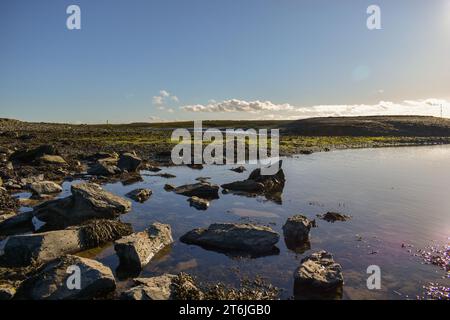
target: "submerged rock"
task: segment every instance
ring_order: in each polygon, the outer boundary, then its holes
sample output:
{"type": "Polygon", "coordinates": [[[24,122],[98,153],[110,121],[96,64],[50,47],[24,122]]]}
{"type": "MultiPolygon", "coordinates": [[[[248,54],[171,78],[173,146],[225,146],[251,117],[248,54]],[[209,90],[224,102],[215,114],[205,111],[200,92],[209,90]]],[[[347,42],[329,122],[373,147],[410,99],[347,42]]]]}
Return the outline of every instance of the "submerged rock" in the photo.
{"type": "Polygon", "coordinates": [[[34,195],[46,195],[51,194],[58,193],[62,191],[62,187],[58,184],[54,182],[50,181],[41,181],[37,182],[34,182],[29,185],[30,190],[31,190],[34,195]]]}
{"type": "Polygon", "coordinates": [[[39,300],[54,300],[91,299],[104,296],[114,291],[116,287],[116,283],[111,269],[97,261],[71,255],[67,255],[49,262],[39,269],[35,275],[23,282],[18,291],[17,296],[22,299],[39,300]],[[80,271],[80,289],[69,289],[68,283],[73,284],[73,281],[68,278],[78,270],[80,271]]]}
{"type": "Polygon", "coordinates": [[[71,186],[72,195],[65,198],[46,202],[34,208],[34,215],[40,220],[50,225],[59,226],[67,226],[77,224],[90,219],[112,219],[116,218],[121,214],[125,213],[131,210],[131,202],[104,190],[98,184],[88,183],[76,184],[71,186]]]}
{"type": "Polygon", "coordinates": [[[298,298],[307,298],[322,299],[339,298],[342,294],[342,289],[344,281],[342,273],[342,266],[334,261],[332,254],[322,250],[311,255],[303,259],[300,266],[294,273],[294,295],[298,298]]]}
{"type": "Polygon", "coordinates": [[[199,182],[201,183],[190,184],[177,187],[172,191],[178,194],[190,197],[195,196],[206,199],[219,199],[218,191],[220,186],[215,185],[205,182],[199,182]]]}
{"type": "Polygon", "coordinates": [[[77,227],[72,227],[62,230],[52,231],[40,233],[11,236],[5,244],[3,258],[6,264],[10,266],[26,266],[37,263],[37,264],[49,261],[66,254],[70,254],[85,250],[118,239],[123,236],[131,234],[132,230],[130,225],[118,221],[106,220],[96,220],[77,227]]]}
{"type": "Polygon", "coordinates": [[[331,223],[338,221],[346,221],[351,219],[351,216],[346,215],[334,212],[327,212],[327,213],[322,215],[318,215],[319,218],[324,220],[328,222],[333,222],[331,223]]]}
{"type": "Polygon", "coordinates": [[[144,231],[132,234],[115,241],[114,248],[120,260],[120,264],[123,269],[128,269],[133,270],[140,269],[147,264],[154,256],[158,252],[166,246],[173,242],[170,225],[158,223],[153,223],[149,228],[144,231]]]}
{"type": "Polygon", "coordinates": [[[173,191],[176,187],[174,185],[170,184],[165,184],[164,186],[164,190],[169,191],[173,191]]]}
{"type": "Polygon", "coordinates": [[[286,222],[283,227],[284,238],[287,247],[292,250],[301,253],[310,248],[309,244],[309,236],[310,230],[315,224],[315,222],[310,220],[306,217],[302,215],[295,215],[288,218],[286,222]]]}
{"type": "Polygon", "coordinates": [[[129,172],[133,172],[137,171],[140,166],[143,160],[134,154],[130,153],[125,153],[120,156],[117,166],[123,171],[124,170],[125,170],[129,172]]]}
{"type": "Polygon", "coordinates": [[[244,166],[238,166],[238,167],[230,169],[230,170],[238,173],[241,173],[247,170],[246,169],[244,166]]]}
{"type": "Polygon", "coordinates": [[[144,202],[149,199],[152,194],[152,190],[148,189],[141,188],[133,190],[131,192],[127,193],[127,196],[132,199],[138,202],[144,202]]]}
{"type": "Polygon", "coordinates": [[[194,196],[188,199],[190,206],[192,206],[199,210],[207,210],[210,204],[208,200],[194,196]]]}
{"type": "Polygon", "coordinates": [[[254,253],[260,253],[273,252],[276,244],[279,239],[279,235],[269,227],[250,224],[223,223],[219,224],[213,224],[206,228],[198,228],[188,232],[179,239],[186,244],[193,244],[202,246],[206,248],[217,249],[227,251],[245,252],[254,253]]]}

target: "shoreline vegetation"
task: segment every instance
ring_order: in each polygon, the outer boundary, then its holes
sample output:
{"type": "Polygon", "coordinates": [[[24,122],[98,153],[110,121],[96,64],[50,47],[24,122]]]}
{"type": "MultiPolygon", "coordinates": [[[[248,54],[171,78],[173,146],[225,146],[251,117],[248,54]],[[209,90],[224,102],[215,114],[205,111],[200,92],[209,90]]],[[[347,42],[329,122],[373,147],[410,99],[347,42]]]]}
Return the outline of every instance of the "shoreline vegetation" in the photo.
{"type": "MultiPolygon", "coordinates": [[[[192,128],[194,122],[113,124],[107,125],[80,125],[24,122],[10,119],[0,119],[0,241],[11,235],[0,256],[0,299],[23,298],[40,299],[95,298],[84,293],[98,292],[101,297],[118,298],[114,276],[109,268],[94,260],[72,255],[108,242],[115,241],[115,248],[124,265],[133,265],[138,269],[145,265],[160,248],[173,242],[170,225],[155,223],[144,231],[134,234],[131,226],[114,220],[122,214],[132,210],[132,202],[101,189],[101,183],[117,181],[127,185],[142,180],[140,170],[159,172],[158,166],[171,165],[171,150],[178,142],[169,141],[174,128],[192,128]],[[73,263],[80,265],[82,273],[96,270],[99,275],[83,293],[66,296],[62,268],[73,263]],[[71,195],[65,198],[55,199],[55,195],[61,192],[61,182],[83,180],[81,184],[72,184],[71,195]],[[43,279],[50,279],[57,291],[45,292],[46,296],[33,295],[47,285],[43,279]],[[44,230],[34,230],[33,217],[45,222],[44,230]],[[31,192],[29,199],[17,199],[14,195],[19,192],[31,192]],[[30,207],[34,210],[20,213],[20,207],[30,207]],[[148,257],[141,252],[151,252],[148,257]]],[[[280,156],[306,155],[316,152],[344,149],[450,144],[450,120],[431,117],[386,116],[382,117],[319,118],[292,121],[205,121],[202,128],[280,129],[280,156]]],[[[166,274],[161,277],[134,279],[137,286],[122,294],[128,299],[138,299],[161,287],[165,288],[157,297],[229,299],[277,299],[278,289],[257,278],[246,282],[237,290],[220,283],[201,289],[189,275],[174,275],[166,274]]],[[[166,191],[185,196],[201,210],[206,210],[209,204],[207,199],[218,199],[220,186],[226,192],[243,192],[263,195],[276,202],[284,187],[285,178],[282,168],[273,176],[264,176],[256,169],[244,180],[221,186],[214,185],[204,180],[190,185],[176,186],[166,185],[166,191]]],[[[222,250],[238,247],[252,249],[257,241],[259,248],[267,248],[270,253],[280,236],[272,229],[248,224],[213,224],[207,229],[195,229],[182,237],[186,242],[208,247],[212,245],[222,250]],[[213,244],[201,238],[206,234],[205,239],[216,239],[213,244]]],[[[324,290],[332,287],[341,296],[342,279],[341,266],[335,263],[331,254],[325,251],[316,253],[304,259],[296,274],[295,282],[302,288],[312,281],[319,281],[319,286],[324,290]],[[333,276],[329,282],[320,283],[320,270],[326,270],[333,276]]],[[[293,216],[286,223],[285,237],[289,234],[295,244],[309,238],[309,230],[316,225],[302,216],[293,216]]],[[[144,201],[151,197],[152,191],[148,189],[138,189],[128,197],[144,201]]],[[[201,169],[203,165],[188,165],[193,169],[201,169]]]]}

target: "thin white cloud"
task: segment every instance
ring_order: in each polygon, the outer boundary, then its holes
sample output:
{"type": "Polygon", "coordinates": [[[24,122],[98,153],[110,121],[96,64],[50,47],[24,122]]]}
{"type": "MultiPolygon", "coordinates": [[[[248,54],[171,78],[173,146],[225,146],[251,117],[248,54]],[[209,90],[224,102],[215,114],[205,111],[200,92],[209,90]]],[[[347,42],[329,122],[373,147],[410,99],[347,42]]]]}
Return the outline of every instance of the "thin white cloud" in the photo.
{"type": "Polygon", "coordinates": [[[211,101],[205,105],[200,104],[183,106],[179,109],[189,112],[220,113],[248,113],[253,115],[258,114],[257,119],[295,119],[313,117],[342,116],[358,116],[381,115],[418,115],[439,116],[442,105],[444,116],[450,117],[450,102],[444,99],[434,99],[412,100],[407,100],[397,103],[389,101],[381,101],[375,104],[332,105],[317,105],[306,107],[299,107],[288,104],[278,104],[268,101],[247,101],[235,99],[227,100],[220,102],[211,101]]]}
{"type": "Polygon", "coordinates": [[[166,105],[168,101],[170,101],[178,103],[179,101],[178,97],[174,95],[170,95],[172,94],[168,91],[166,90],[160,90],[158,95],[152,97],[152,101],[153,105],[160,106],[164,106],[166,105]]]}

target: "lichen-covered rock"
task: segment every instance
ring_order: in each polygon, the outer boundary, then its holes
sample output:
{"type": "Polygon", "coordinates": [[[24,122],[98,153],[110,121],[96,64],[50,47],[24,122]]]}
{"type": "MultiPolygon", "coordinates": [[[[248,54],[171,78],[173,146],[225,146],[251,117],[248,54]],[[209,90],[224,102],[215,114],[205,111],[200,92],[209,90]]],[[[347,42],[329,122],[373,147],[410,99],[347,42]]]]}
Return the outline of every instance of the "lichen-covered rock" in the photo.
{"type": "Polygon", "coordinates": [[[158,252],[166,246],[173,242],[170,225],[158,223],[153,223],[149,228],[141,232],[135,233],[115,241],[114,248],[120,260],[120,264],[121,268],[133,270],[139,269],[146,265],[154,256],[158,252]]]}
{"type": "Polygon", "coordinates": [[[144,202],[149,199],[152,194],[152,190],[143,188],[140,188],[133,190],[127,194],[128,197],[138,202],[144,202]]]}
{"type": "Polygon", "coordinates": [[[322,250],[311,255],[303,259],[300,266],[294,273],[294,295],[302,297],[312,297],[310,298],[321,297],[326,298],[337,293],[338,297],[344,282],[341,265],[334,261],[332,254],[322,250]]]}
{"type": "Polygon", "coordinates": [[[180,238],[181,241],[188,244],[194,244],[214,249],[214,248],[227,251],[232,251],[256,253],[271,252],[279,239],[279,235],[269,227],[250,224],[224,223],[219,224],[213,224],[206,228],[201,228],[195,229],[187,233],[180,238]]]}
{"type": "Polygon", "coordinates": [[[72,195],[65,198],[46,202],[34,208],[34,215],[40,220],[54,226],[67,226],[77,224],[90,219],[112,219],[116,218],[121,214],[125,213],[131,210],[131,202],[104,190],[98,184],[88,183],[76,184],[71,186],[72,195]]]}
{"type": "Polygon", "coordinates": [[[66,165],[67,163],[61,156],[55,155],[49,155],[45,154],[37,159],[40,162],[46,164],[47,164],[66,165]]]}
{"type": "Polygon", "coordinates": [[[33,276],[23,282],[16,295],[21,299],[40,300],[63,300],[86,299],[91,299],[104,296],[114,291],[116,287],[116,283],[112,272],[109,268],[97,261],[71,255],[67,255],[51,261],[46,264],[33,276]],[[75,288],[69,289],[68,282],[72,285],[76,285],[75,280],[68,278],[78,272],[79,269],[80,289],[75,288]]]}

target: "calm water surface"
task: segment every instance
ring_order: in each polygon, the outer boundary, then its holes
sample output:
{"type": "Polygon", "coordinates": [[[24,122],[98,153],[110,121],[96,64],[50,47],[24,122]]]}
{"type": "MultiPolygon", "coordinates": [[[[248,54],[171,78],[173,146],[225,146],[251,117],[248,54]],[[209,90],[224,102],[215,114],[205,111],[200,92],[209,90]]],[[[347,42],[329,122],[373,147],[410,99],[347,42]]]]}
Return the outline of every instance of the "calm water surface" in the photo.
{"type": "MultiPolygon", "coordinates": [[[[132,223],[135,231],[141,231],[156,221],[171,224],[175,242],[149,263],[142,272],[140,276],[150,276],[184,271],[193,274],[203,281],[222,281],[235,285],[241,276],[261,275],[283,290],[282,298],[290,298],[293,291],[293,273],[303,257],[315,251],[324,249],[333,253],[336,261],[343,266],[345,280],[344,299],[399,299],[414,298],[422,293],[422,286],[430,281],[450,286],[450,279],[443,279],[444,271],[435,266],[422,264],[420,258],[414,257],[401,243],[413,245],[412,252],[434,243],[444,244],[449,242],[450,230],[450,146],[433,146],[335,151],[285,159],[283,165],[287,180],[280,204],[268,201],[263,197],[252,198],[229,194],[220,194],[220,199],[212,201],[208,211],[199,211],[188,205],[187,197],[164,191],[163,186],[167,183],[178,185],[196,182],[195,178],[202,176],[211,177],[211,183],[219,184],[245,179],[250,171],[239,173],[230,171],[231,166],[212,166],[199,170],[182,167],[163,168],[163,172],[171,173],[177,176],[174,180],[143,175],[145,181],[126,186],[120,183],[106,184],[104,188],[119,195],[124,195],[131,190],[140,187],[152,188],[153,192],[151,199],[142,204],[133,202],[133,210],[120,218],[124,221],[132,223]],[[311,249],[301,254],[288,250],[281,235],[278,245],[280,254],[255,259],[245,258],[238,259],[179,242],[179,237],[193,228],[204,227],[216,222],[251,222],[269,225],[282,235],[282,226],[289,216],[301,213],[312,219],[328,211],[338,211],[352,216],[351,221],[331,223],[317,219],[318,227],[311,230],[311,249]],[[379,265],[382,273],[382,290],[368,290],[366,286],[366,270],[369,265],[379,265]]],[[[119,262],[111,244],[82,254],[95,258],[116,270],[119,262]]],[[[65,193],[69,193],[70,183],[64,183],[65,193]]],[[[126,286],[130,282],[122,281],[118,286],[126,286]]]]}

